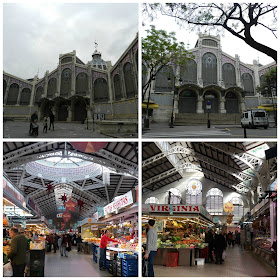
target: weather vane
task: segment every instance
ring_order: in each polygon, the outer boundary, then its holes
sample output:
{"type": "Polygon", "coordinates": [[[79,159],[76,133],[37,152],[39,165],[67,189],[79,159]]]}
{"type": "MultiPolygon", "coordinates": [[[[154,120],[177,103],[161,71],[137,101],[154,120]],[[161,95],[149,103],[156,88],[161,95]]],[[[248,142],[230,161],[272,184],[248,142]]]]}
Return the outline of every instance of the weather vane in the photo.
{"type": "Polygon", "coordinates": [[[97,44],[96,39],[94,43],[95,45],[95,51],[97,51],[98,43],[97,44]]]}

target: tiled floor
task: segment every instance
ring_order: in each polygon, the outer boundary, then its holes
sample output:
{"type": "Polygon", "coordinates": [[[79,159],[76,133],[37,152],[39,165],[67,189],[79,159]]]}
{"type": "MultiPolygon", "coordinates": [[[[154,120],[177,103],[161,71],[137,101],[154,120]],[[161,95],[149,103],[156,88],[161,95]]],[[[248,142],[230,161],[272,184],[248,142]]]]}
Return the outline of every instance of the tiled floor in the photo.
{"type": "Polygon", "coordinates": [[[93,260],[92,255],[82,254],[84,253],[78,253],[75,248],[70,252],[68,257],[61,257],[58,251],[55,253],[51,252],[46,254],[45,261],[45,277],[108,277],[113,276],[107,271],[100,271],[98,265],[93,260]]]}
{"type": "Polygon", "coordinates": [[[154,266],[155,276],[158,277],[211,277],[259,277],[276,276],[276,273],[274,269],[268,265],[260,261],[257,257],[253,256],[250,252],[246,251],[242,251],[236,246],[233,248],[228,246],[226,251],[227,257],[222,265],[213,263],[206,263],[205,265],[188,267],[180,266],[176,267],[172,267],[160,266],[158,265],[154,266]]]}

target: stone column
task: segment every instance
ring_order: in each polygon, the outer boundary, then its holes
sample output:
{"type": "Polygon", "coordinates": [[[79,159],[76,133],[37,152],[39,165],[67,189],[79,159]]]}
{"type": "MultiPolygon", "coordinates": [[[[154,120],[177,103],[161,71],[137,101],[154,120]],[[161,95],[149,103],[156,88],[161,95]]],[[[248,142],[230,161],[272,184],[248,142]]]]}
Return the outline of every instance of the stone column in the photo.
{"type": "Polygon", "coordinates": [[[61,80],[61,66],[60,63],[57,69],[57,92],[55,93],[55,97],[56,97],[60,96],[60,92],[61,80]]]}
{"type": "Polygon", "coordinates": [[[240,71],[240,59],[238,55],[235,55],[236,63],[235,67],[236,77],[236,85],[241,88],[242,88],[241,78],[240,71]]]}
{"type": "Polygon", "coordinates": [[[76,87],[76,81],[75,68],[75,64],[72,63],[71,68],[71,89],[70,96],[68,96],[68,98],[75,95],[75,89],[76,91],[75,85],[76,87]]]}
{"type": "Polygon", "coordinates": [[[203,103],[204,99],[203,96],[203,92],[202,90],[198,93],[197,104],[197,109],[196,113],[198,113],[203,114],[204,112],[203,107],[203,103]]]}
{"type": "Polygon", "coordinates": [[[242,93],[238,93],[240,94],[240,100],[239,104],[240,102],[240,106],[241,112],[242,112],[246,111],[245,98],[242,93]]]}
{"type": "Polygon", "coordinates": [[[30,102],[29,106],[31,106],[35,105],[35,92],[36,94],[35,90],[35,86],[38,80],[38,76],[36,75],[33,80],[31,94],[30,98],[30,102]]]}
{"type": "Polygon", "coordinates": [[[120,73],[119,71],[121,84],[123,95],[124,96],[120,99],[122,100],[127,98],[126,91],[125,80],[124,78],[123,65],[120,67],[120,73]]]}
{"type": "Polygon", "coordinates": [[[199,49],[197,57],[197,82],[198,86],[203,87],[202,72],[202,57],[201,42],[199,44],[199,49]]]}
{"type": "Polygon", "coordinates": [[[93,101],[92,94],[93,87],[92,86],[92,76],[91,65],[89,64],[87,69],[88,73],[87,72],[88,76],[88,90],[87,95],[90,101],[90,105],[93,101]]]}
{"type": "Polygon", "coordinates": [[[219,113],[226,113],[225,104],[225,100],[226,102],[225,97],[225,91],[223,91],[222,93],[221,91],[220,105],[219,103],[220,107],[219,105],[220,109],[219,107],[219,113]]]}
{"type": "Polygon", "coordinates": [[[4,106],[7,102],[9,89],[10,89],[10,84],[11,86],[10,82],[10,78],[7,79],[9,80],[5,83],[7,83],[6,90],[4,94],[4,104],[3,104],[4,106]]]}
{"type": "Polygon", "coordinates": [[[43,92],[44,96],[41,96],[47,98],[48,83],[49,82],[48,78],[49,72],[48,69],[45,73],[44,82],[44,94],[43,92]]]}
{"type": "Polygon", "coordinates": [[[218,84],[219,86],[224,88],[224,85],[222,77],[222,61],[221,50],[219,47],[218,51],[217,62],[217,78],[218,84]]]}
{"type": "Polygon", "coordinates": [[[20,104],[20,100],[23,87],[21,83],[19,86],[18,96],[16,105],[19,105],[20,104]]]}
{"type": "Polygon", "coordinates": [[[178,113],[178,108],[179,94],[177,89],[177,93],[178,94],[174,95],[174,114],[177,113],[178,113]]]}

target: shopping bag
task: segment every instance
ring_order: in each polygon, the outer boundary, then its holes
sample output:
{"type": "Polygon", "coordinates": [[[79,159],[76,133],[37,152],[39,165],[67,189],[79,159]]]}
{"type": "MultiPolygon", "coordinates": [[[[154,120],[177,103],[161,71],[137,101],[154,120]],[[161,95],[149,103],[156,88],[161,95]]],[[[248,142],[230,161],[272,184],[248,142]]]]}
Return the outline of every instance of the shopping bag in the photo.
{"type": "Polygon", "coordinates": [[[13,271],[12,266],[10,262],[6,263],[3,267],[3,276],[6,277],[12,277],[13,275],[13,271]]]}
{"type": "Polygon", "coordinates": [[[142,270],[142,276],[144,277],[148,277],[148,260],[144,258],[143,257],[142,270]]]}
{"type": "Polygon", "coordinates": [[[223,259],[225,259],[227,256],[226,251],[223,251],[222,258],[223,259]]]}

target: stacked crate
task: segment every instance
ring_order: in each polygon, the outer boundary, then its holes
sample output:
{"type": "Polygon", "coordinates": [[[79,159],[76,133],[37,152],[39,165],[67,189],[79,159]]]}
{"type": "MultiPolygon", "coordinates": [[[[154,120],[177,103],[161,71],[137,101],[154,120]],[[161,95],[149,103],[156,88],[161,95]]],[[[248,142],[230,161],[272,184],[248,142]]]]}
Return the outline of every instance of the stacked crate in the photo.
{"type": "Polygon", "coordinates": [[[122,277],[122,258],[119,256],[117,256],[116,261],[117,271],[117,275],[118,277],[122,277]]]}
{"type": "Polygon", "coordinates": [[[138,275],[138,260],[136,259],[123,259],[122,262],[122,276],[127,277],[137,277],[138,275]]]}

